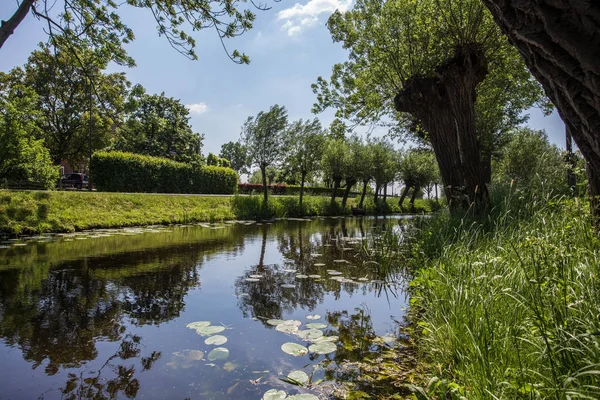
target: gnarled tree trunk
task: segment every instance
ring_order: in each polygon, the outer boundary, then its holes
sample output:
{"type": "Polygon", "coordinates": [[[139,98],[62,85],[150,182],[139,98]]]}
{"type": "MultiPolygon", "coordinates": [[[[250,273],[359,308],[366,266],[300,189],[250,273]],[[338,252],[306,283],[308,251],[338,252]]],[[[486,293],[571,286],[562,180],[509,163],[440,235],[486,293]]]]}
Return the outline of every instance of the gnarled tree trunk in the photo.
{"type": "Polygon", "coordinates": [[[347,203],[347,200],[349,196],[349,194],[353,185],[356,184],[356,180],[352,179],[347,179],[346,182],[346,189],[345,189],[342,201],[342,208],[345,208],[347,203]]]}
{"type": "Polygon", "coordinates": [[[476,96],[475,88],[487,75],[487,63],[483,51],[476,43],[459,47],[454,56],[436,69],[436,75],[432,77],[414,76],[405,83],[404,90],[394,98],[396,111],[410,113],[420,121],[427,131],[439,165],[445,191],[451,210],[466,208],[473,204],[478,208],[487,204],[488,196],[485,174],[482,167],[480,146],[477,137],[474,111],[476,96]]]}
{"type": "Polygon", "coordinates": [[[363,208],[364,199],[366,195],[368,180],[363,180],[363,187],[359,204],[358,208],[361,209],[363,208]]]}
{"type": "Polygon", "coordinates": [[[402,194],[401,195],[398,203],[401,211],[403,211],[403,203],[412,185],[408,184],[405,183],[402,194]]]}
{"type": "MultiPolygon", "coordinates": [[[[596,0],[483,0],[504,32],[520,52],[531,72],[541,84],[567,126],[588,164],[588,176],[595,177],[600,175],[600,37],[600,3],[596,0]]],[[[597,179],[589,179],[589,192],[592,199],[592,211],[596,225],[600,225],[600,210],[597,206],[600,193],[600,185],[596,185],[597,179]]]]}

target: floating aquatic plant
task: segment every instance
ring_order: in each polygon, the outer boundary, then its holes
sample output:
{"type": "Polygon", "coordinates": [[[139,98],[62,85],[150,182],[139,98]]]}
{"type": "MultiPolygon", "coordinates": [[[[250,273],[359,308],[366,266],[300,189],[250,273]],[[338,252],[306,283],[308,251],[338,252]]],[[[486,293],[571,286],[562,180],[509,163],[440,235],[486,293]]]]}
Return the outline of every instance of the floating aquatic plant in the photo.
{"type": "Polygon", "coordinates": [[[308,349],[305,347],[296,343],[288,342],[284,343],[281,347],[282,351],[288,354],[295,356],[299,356],[304,355],[308,353],[308,349]]]}

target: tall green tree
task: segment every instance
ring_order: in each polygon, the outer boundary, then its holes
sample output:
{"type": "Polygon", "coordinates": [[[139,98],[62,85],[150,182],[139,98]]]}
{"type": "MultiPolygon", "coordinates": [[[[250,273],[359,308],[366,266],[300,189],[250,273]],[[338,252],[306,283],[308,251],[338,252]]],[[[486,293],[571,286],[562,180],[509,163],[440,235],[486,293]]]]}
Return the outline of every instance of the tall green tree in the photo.
{"type": "Polygon", "coordinates": [[[49,152],[42,139],[35,139],[35,133],[40,129],[36,120],[41,117],[37,104],[37,95],[32,89],[22,85],[15,85],[0,91],[0,147],[0,185],[3,180],[14,181],[25,181],[34,182],[48,188],[54,187],[58,179],[58,167],[53,165],[49,152]]]}
{"type": "Polygon", "coordinates": [[[299,206],[302,213],[304,186],[308,175],[315,172],[319,169],[323,151],[323,147],[325,140],[323,129],[319,120],[315,118],[311,121],[298,120],[291,123],[286,131],[285,143],[286,151],[286,155],[285,163],[291,171],[300,175],[300,183],[299,206]]]}
{"type": "Polygon", "coordinates": [[[334,205],[338,190],[344,177],[350,163],[349,152],[349,147],[347,143],[344,139],[329,138],[325,144],[322,162],[322,168],[325,175],[333,181],[333,187],[331,201],[331,206],[334,205]]]}
{"type": "Polygon", "coordinates": [[[375,181],[374,201],[377,206],[379,197],[379,193],[383,188],[384,201],[387,201],[387,186],[396,179],[398,168],[398,155],[394,149],[392,143],[385,139],[377,138],[371,142],[371,147],[373,163],[373,177],[375,181]]]}
{"type": "Polygon", "coordinates": [[[499,181],[509,182],[522,190],[536,190],[542,187],[553,190],[557,193],[567,192],[567,166],[565,156],[558,147],[550,143],[544,130],[536,130],[526,127],[522,127],[511,132],[509,141],[502,152],[495,175],[499,181]]]}
{"type": "Polygon", "coordinates": [[[358,0],[350,12],[336,12],[327,23],[333,38],[349,50],[349,61],[334,66],[331,82],[321,79],[314,86],[318,101],[315,112],[331,106],[337,109],[336,116],[362,123],[387,119],[401,123],[409,122],[407,128],[411,131],[415,121],[435,152],[452,210],[473,202],[485,204],[487,200],[486,180],[481,159],[481,146],[476,126],[475,104],[478,85],[488,77],[490,71],[499,71],[495,64],[507,64],[506,60],[518,59],[518,55],[501,34],[486,8],[477,0],[358,0]]]}
{"type": "Polygon", "coordinates": [[[123,102],[129,84],[124,74],[119,73],[105,74],[108,61],[95,51],[82,45],[77,55],[62,47],[53,47],[41,43],[39,50],[34,51],[23,68],[17,67],[7,73],[0,73],[0,86],[4,88],[14,85],[24,85],[34,90],[37,95],[37,107],[40,112],[36,122],[38,129],[35,134],[35,139],[42,139],[49,150],[54,163],[58,164],[62,161],[77,162],[88,159],[90,155],[90,118],[92,127],[92,151],[107,147],[115,137],[115,130],[122,120],[123,102]],[[83,59],[84,67],[79,64],[83,59]]]}
{"type": "MultiPolygon", "coordinates": [[[[111,0],[90,1],[86,0],[21,0],[16,3],[14,13],[3,21],[0,27],[0,48],[25,18],[29,14],[47,23],[46,31],[52,40],[60,35],[72,44],[82,40],[89,42],[92,47],[99,49],[112,60],[120,64],[134,65],[134,61],[124,49],[124,45],[134,40],[134,32],[122,21],[120,13],[123,8],[133,7],[147,10],[156,20],[158,35],[166,38],[172,47],[190,59],[198,59],[195,52],[196,41],[188,32],[203,30],[214,30],[225,48],[224,40],[241,35],[252,28],[255,15],[250,8],[241,7],[242,3],[225,0],[202,2],[195,0],[181,0],[177,1],[167,0],[128,0],[124,2],[115,2],[111,0]]],[[[249,58],[235,50],[227,55],[236,63],[249,63],[249,58]]],[[[263,5],[257,5],[257,9],[268,9],[263,5]]]]}
{"type": "Polygon", "coordinates": [[[112,147],[116,150],[168,158],[182,162],[200,161],[201,157],[202,144],[204,136],[193,131],[190,124],[189,110],[177,99],[165,96],[164,92],[159,95],[149,95],[141,85],[136,85],[131,92],[126,107],[126,121],[118,139],[112,147]]]}
{"type": "Polygon", "coordinates": [[[246,146],[251,163],[260,169],[262,177],[264,203],[268,202],[267,168],[280,162],[284,156],[283,147],[284,132],[287,126],[287,111],[284,106],[274,105],[266,112],[260,112],[254,117],[249,117],[242,127],[242,132],[241,136],[243,144],[246,146]]]}
{"type": "Polygon", "coordinates": [[[400,163],[399,174],[399,178],[404,182],[404,188],[399,201],[399,206],[402,208],[404,200],[411,189],[414,191],[410,201],[411,208],[413,208],[416,195],[420,190],[433,183],[437,177],[437,167],[434,154],[430,151],[419,149],[409,149],[403,156],[400,163]]]}
{"type": "Polygon", "coordinates": [[[238,172],[238,175],[245,174],[249,174],[249,165],[248,152],[246,148],[242,143],[230,141],[226,143],[221,146],[220,157],[229,160],[231,167],[238,172]]]}

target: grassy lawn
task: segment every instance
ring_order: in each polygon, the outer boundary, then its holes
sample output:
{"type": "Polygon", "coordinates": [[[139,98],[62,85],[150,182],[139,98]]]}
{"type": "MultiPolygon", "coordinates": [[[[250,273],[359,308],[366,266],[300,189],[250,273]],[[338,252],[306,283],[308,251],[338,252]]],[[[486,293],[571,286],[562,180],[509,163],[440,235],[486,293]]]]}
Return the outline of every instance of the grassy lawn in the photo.
{"type": "MultiPolygon", "coordinates": [[[[355,205],[355,199],[349,199],[347,207],[343,210],[339,201],[331,208],[328,197],[306,196],[303,207],[304,212],[300,213],[297,196],[271,196],[267,207],[263,207],[261,196],[208,196],[186,195],[130,194],[99,192],[47,191],[14,191],[0,190],[0,232],[15,234],[46,232],[68,232],[77,230],[158,224],[202,222],[207,222],[237,219],[259,219],[325,215],[350,215],[350,206],[355,205]]],[[[396,199],[389,199],[387,206],[380,205],[380,212],[387,213],[400,212],[396,199]]],[[[416,204],[416,212],[431,212],[430,201],[419,200],[416,204]]],[[[371,213],[375,213],[375,207],[371,198],[366,200],[366,208],[371,213]]]]}

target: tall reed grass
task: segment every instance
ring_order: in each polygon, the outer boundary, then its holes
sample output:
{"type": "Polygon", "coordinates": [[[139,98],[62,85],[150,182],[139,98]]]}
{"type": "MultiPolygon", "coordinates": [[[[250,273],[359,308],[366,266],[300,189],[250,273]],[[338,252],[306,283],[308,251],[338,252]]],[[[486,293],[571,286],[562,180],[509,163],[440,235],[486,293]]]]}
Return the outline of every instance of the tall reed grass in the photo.
{"type": "Polygon", "coordinates": [[[485,219],[470,218],[454,219],[445,214],[423,221],[412,242],[411,249],[417,274],[412,283],[412,312],[416,316],[419,348],[431,366],[432,384],[429,391],[430,397],[484,399],[600,399],[600,239],[590,223],[589,205],[581,200],[510,191],[499,195],[502,199],[485,219]]]}

